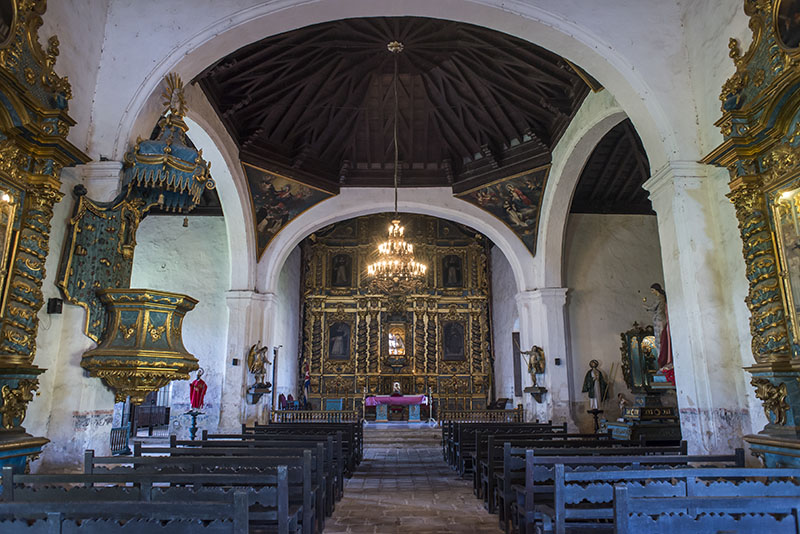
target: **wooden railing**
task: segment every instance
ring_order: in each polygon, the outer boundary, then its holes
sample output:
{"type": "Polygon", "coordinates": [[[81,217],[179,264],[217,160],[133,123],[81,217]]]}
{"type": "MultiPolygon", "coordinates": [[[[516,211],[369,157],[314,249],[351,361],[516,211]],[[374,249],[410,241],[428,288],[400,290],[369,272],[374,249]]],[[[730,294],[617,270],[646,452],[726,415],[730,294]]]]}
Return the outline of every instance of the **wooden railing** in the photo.
{"type": "Polygon", "coordinates": [[[359,422],[361,418],[360,410],[333,410],[327,411],[305,410],[272,410],[270,420],[277,423],[290,423],[306,422],[310,423],[319,422],[330,422],[334,423],[341,422],[359,422]]]}
{"type": "Polygon", "coordinates": [[[442,422],[448,421],[453,422],[524,422],[524,410],[521,404],[514,409],[506,410],[441,410],[439,414],[439,421],[442,422]]]}
{"type": "Polygon", "coordinates": [[[130,423],[127,423],[120,427],[112,427],[110,435],[110,448],[112,455],[124,455],[132,453],[129,447],[130,423]]]}

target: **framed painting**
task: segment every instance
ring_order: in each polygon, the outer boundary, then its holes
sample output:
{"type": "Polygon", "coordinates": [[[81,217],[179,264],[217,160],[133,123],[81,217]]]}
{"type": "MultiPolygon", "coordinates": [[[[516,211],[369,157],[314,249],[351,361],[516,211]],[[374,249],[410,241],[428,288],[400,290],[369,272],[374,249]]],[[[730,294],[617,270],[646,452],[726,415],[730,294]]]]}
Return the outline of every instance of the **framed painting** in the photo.
{"type": "Polygon", "coordinates": [[[459,321],[446,321],[442,323],[442,359],[445,361],[462,361],[466,359],[465,344],[465,326],[463,322],[459,321]]]}

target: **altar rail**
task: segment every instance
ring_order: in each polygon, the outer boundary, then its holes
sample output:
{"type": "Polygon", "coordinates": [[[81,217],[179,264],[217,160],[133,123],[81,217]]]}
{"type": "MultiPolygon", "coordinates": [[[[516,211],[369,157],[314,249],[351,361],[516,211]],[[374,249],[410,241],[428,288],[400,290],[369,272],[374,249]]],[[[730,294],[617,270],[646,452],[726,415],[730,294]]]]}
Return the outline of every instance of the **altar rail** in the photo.
{"type": "Polygon", "coordinates": [[[441,410],[439,414],[439,422],[461,422],[467,423],[474,422],[524,422],[524,410],[521,404],[514,409],[498,410],[441,410]]]}
{"type": "Polygon", "coordinates": [[[357,410],[331,410],[327,411],[307,410],[272,410],[271,413],[270,421],[277,423],[300,423],[305,422],[312,423],[316,422],[337,423],[344,423],[357,422],[361,421],[361,413],[357,410]]]}

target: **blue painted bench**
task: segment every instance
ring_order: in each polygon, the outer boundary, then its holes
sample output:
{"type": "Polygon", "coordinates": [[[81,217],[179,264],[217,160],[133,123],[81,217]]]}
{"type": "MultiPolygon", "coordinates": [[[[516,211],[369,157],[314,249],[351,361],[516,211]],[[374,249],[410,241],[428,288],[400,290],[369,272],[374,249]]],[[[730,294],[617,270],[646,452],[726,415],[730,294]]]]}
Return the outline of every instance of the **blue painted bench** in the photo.
{"type": "Polygon", "coordinates": [[[525,450],[525,477],[524,485],[514,485],[515,500],[512,504],[512,517],[520,532],[524,533],[528,525],[532,525],[535,519],[542,520],[542,514],[536,512],[535,508],[536,504],[552,505],[554,491],[555,465],[563,465],[565,473],[594,473],[607,471],[673,468],[694,466],[711,467],[745,467],[744,449],[736,449],[732,455],[652,455],[576,456],[572,457],[535,455],[535,450],[525,450]]]}
{"type": "Polygon", "coordinates": [[[640,533],[657,534],[696,534],[714,532],[745,534],[799,534],[800,491],[794,488],[793,495],[765,496],[709,496],[653,497],[632,497],[627,485],[617,484],[614,491],[614,522],[616,534],[636,534],[640,533]]]}
{"type": "MultiPolygon", "coordinates": [[[[594,445],[588,444],[576,447],[538,448],[515,447],[513,443],[503,443],[503,470],[495,473],[496,481],[494,487],[502,527],[508,532],[515,516],[512,512],[512,504],[517,500],[515,486],[524,486],[526,482],[526,463],[527,451],[533,450],[537,457],[552,457],[566,459],[561,463],[594,464],[598,457],[611,457],[620,456],[645,458],[649,456],[659,457],[670,456],[684,456],[687,451],[686,441],[676,446],[640,446],[638,442],[620,442],[620,440],[607,440],[594,445]]],[[[541,475],[549,477],[538,481],[552,480],[554,463],[550,463],[549,472],[541,475]]]]}
{"type": "Polygon", "coordinates": [[[262,452],[263,456],[174,456],[96,457],[93,450],[84,451],[84,474],[157,474],[161,475],[178,474],[200,474],[204,473],[219,474],[255,474],[274,475],[279,466],[286,466],[288,470],[288,496],[290,505],[302,506],[302,526],[305,534],[312,534],[315,523],[320,531],[324,528],[326,505],[325,482],[322,466],[322,444],[317,444],[318,450],[298,449],[291,450],[277,449],[284,454],[275,455],[276,449],[270,449],[262,452]]]}
{"type": "Polygon", "coordinates": [[[569,532],[613,532],[613,502],[615,486],[622,483],[626,486],[630,497],[647,497],[665,499],[672,497],[703,497],[726,496],[750,497],[769,496],[800,496],[800,469],[701,468],[674,467],[664,469],[608,470],[593,472],[567,472],[563,464],[556,464],[554,472],[553,506],[536,506],[536,510],[551,517],[553,530],[557,534],[565,534],[569,532]]]}

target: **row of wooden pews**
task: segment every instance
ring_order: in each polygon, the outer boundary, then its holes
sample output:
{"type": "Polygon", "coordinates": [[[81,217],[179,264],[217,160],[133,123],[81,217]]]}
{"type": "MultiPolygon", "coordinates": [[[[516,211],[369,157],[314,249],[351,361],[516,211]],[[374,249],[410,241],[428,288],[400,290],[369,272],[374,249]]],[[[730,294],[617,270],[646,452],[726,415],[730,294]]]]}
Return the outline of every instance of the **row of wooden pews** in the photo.
{"type": "Polygon", "coordinates": [[[590,532],[649,533],[698,532],[799,532],[797,519],[800,506],[800,469],[749,469],[744,467],[744,452],[739,448],[732,455],[688,456],[686,443],[654,446],[643,442],[613,440],[608,434],[569,434],[565,426],[548,423],[443,423],[442,445],[444,458],[462,476],[472,476],[474,494],[481,499],[489,512],[498,514],[501,527],[507,532],[560,534],[590,532]]]}
{"type": "Polygon", "coordinates": [[[151,534],[158,532],[182,533],[255,532],[290,534],[312,534],[321,532],[343,493],[343,480],[356,469],[363,455],[362,422],[305,424],[296,423],[243,426],[241,434],[212,434],[204,432],[200,440],[179,440],[173,435],[166,447],[145,447],[135,442],[133,456],[98,457],[91,451],[86,451],[83,473],[25,475],[5,468],[0,481],[0,533],[60,532],[93,533],[117,532],[151,534]]]}

